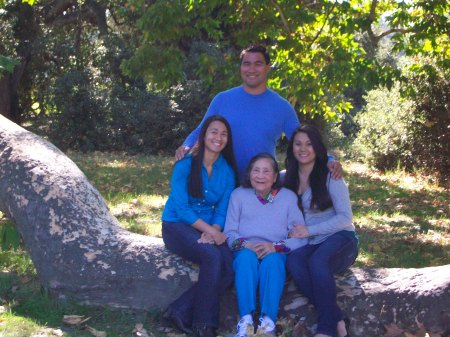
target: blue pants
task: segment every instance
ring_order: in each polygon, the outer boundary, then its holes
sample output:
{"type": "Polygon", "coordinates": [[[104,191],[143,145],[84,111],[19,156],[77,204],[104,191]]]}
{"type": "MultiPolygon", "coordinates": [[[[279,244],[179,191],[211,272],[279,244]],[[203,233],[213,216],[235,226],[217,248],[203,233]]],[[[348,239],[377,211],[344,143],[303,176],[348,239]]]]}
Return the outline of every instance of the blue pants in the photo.
{"type": "Polygon", "coordinates": [[[226,243],[219,246],[211,244],[198,243],[201,233],[192,227],[183,223],[163,222],[162,227],[162,234],[165,245],[170,251],[200,266],[198,282],[181,295],[178,299],[171,303],[170,307],[183,321],[188,326],[195,326],[199,327],[206,326],[216,328],[219,326],[219,305],[220,295],[228,288],[232,285],[234,276],[232,266],[232,254],[226,243]]]}
{"type": "Polygon", "coordinates": [[[343,272],[355,261],[358,251],[357,241],[352,237],[341,232],[337,232],[318,245],[309,245],[296,249],[288,256],[287,263],[287,268],[291,275],[297,287],[309,300],[315,307],[318,314],[318,327],[316,333],[320,333],[332,336],[336,336],[337,322],[345,317],[337,304],[336,287],[333,273],[343,272]]]}
{"type": "Polygon", "coordinates": [[[254,312],[256,308],[256,294],[259,282],[259,296],[261,307],[261,316],[268,315],[275,323],[277,316],[279,303],[283,290],[286,274],[285,267],[286,255],[278,253],[271,253],[260,260],[252,250],[245,248],[234,253],[234,260],[233,265],[235,273],[235,285],[237,294],[239,311],[240,317],[254,312]]]}

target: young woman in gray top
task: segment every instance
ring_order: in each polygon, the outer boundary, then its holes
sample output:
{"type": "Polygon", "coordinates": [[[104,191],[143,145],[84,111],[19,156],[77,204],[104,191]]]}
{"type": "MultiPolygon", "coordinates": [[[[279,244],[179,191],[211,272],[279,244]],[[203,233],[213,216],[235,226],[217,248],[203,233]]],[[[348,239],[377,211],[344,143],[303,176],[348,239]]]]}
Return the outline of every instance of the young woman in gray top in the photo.
{"type": "Polygon", "coordinates": [[[287,258],[287,268],[292,276],[297,287],[314,305],[318,313],[318,325],[315,337],[341,337],[348,336],[346,325],[347,321],[337,304],[335,280],[333,274],[343,272],[355,261],[358,251],[358,242],[352,222],[352,213],[347,185],[340,179],[331,179],[326,165],[327,161],[327,151],[320,134],[316,128],[310,125],[303,125],[295,130],[288,147],[286,161],[286,173],[283,185],[298,194],[298,204],[304,216],[306,224],[295,226],[290,232],[290,237],[303,238],[308,239],[308,244],[292,252],[287,258]]]}

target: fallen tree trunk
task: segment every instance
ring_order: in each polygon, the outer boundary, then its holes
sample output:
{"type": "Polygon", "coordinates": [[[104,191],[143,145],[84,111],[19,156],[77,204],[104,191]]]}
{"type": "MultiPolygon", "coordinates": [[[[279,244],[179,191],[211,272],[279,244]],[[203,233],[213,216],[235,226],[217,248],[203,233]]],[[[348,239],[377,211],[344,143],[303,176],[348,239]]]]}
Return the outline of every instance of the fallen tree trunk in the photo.
{"type": "MultiPolygon", "coordinates": [[[[147,237],[131,233],[121,228],[115,218],[111,215],[103,198],[73,162],[53,145],[0,116],[0,208],[16,225],[21,234],[35,266],[43,286],[61,298],[73,298],[83,303],[107,305],[115,307],[147,310],[164,308],[197,279],[197,268],[165,250],[161,239],[147,237]]],[[[382,336],[386,329],[397,328],[414,332],[420,329],[440,335],[450,328],[450,266],[416,269],[365,269],[355,268],[338,278],[339,302],[352,321],[351,330],[353,336],[382,336]]],[[[285,327],[293,327],[293,336],[311,335],[316,319],[314,310],[289,282],[285,290],[281,305],[280,316],[292,320],[285,327]]],[[[238,316],[234,292],[230,291],[224,297],[222,303],[222,329],[228,331],[234,329],[238,316]]]]}
{"type": "Polygon", "coordinates": [[[183,266],[178,268],[179,259],[164,250],[160,240],[132,233],[121,228],[118,222],[110,213],[105,201],[75,164],[52,144],[18,126],[0,115],[0,208],[15,224],[29,252],[43,286],[62,297],[72,297],[90,303],[108,304],[116,307],[147,308],[165,305],[170,299],[170,295],[176,295],[182,291],[176,282],[167,282],[167,278],[176,272],[189,278],[190,271],[183,266]]]}
{"type": "MultiPolygon", "coordinates": [[[[340,306],[351,321],[350,336],[399,336],[401,331],[410,333],[410,336],[425,336],[425,332],[430,333],[430,336],[447,336],[450,332],[450,265],[416,269],[388,268],[379,268],[375,269],[363,268],[352,268],[344,274],[337,277],[338,299],[340,306]]],[[[305,322],[304,326],[310,330],[313,323],[316,319],[313,309],[306,304],[307,300],[296,293],[293,284],[290,284],[283,298],[283,308],[287,317],[294,315],[295,318],[303,317],[305,322]]]]}

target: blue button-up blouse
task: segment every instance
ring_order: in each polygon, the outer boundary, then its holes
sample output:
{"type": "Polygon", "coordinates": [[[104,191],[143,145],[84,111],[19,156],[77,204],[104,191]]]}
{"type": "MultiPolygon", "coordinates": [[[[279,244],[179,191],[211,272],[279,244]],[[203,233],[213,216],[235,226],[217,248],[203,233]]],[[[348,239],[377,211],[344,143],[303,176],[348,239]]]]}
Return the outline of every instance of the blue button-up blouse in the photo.
{"type": "Polygon", "coordinates": [[[192,157],[188,156],[177,162],[174,167],[171,179],[171,190],[162,215],[162,220],[170,222],[182,222],[191,225],[200,218],[210,225],[217,224],[223,229],[230,195],[235,187],[235,175],[233,170],[221,154],[213,165],[211,176],[209,178],[206,168],[202,166],[203,198],[194,198],[188,192],[188,181],[191,168],[192,157]]]}

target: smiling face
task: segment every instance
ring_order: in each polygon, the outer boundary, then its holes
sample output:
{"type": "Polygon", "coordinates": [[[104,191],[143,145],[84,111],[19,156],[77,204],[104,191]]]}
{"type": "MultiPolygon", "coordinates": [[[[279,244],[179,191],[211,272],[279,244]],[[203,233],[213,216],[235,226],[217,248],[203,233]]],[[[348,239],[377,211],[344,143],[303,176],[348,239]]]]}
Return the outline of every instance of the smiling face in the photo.
{"type": "Polygon", "coordinates": [[[267,158],[261,158],[254,162],[250,171],[250,181],[251,185],[255,190],[257,194],[261,195],[265,195],[270,192],[274,183],[276,182],[277,176],[276,172],[274,170],[271,160],[267,158]]]}
{"type": "Polygon", "coordinates": [[[204,140],[205,150],[214,153],[220,153],[225,147],[228,141],[228,130],[225,124],[220,121],[213,121],[208,127],[205,134],[204,140]]]}
{"type": "Polygon", "coordinates": [[[259,94],[265,91],[267,86],[267,77],[270,70],[270,65],[266,63],[265,59],[263,54],[259,52],[248,52],[243,55],[240,68],[241,77],[243,81],[244,89],[248,92],[252,94],[259,94]]]}
{"type": "Polygon", "coordinates": [[[306,133],[302,132],[298,132],[295,136],[293,142],[293,152],[294,156],[300,165],[310,165],[315,163],[316,155],[315,151],[309,137],[306,133]]]}

